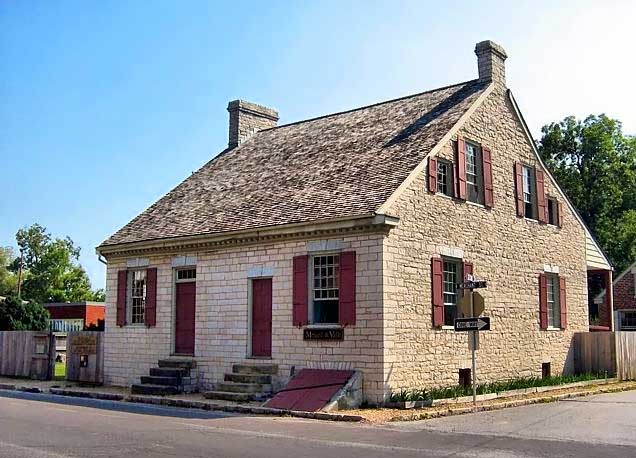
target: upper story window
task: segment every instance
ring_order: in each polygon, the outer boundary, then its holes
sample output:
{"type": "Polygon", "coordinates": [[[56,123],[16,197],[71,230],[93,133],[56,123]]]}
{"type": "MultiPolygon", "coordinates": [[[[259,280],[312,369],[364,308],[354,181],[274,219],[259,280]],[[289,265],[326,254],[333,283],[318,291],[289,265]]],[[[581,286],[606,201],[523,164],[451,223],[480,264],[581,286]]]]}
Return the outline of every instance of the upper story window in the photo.
{"type": "Polygon", "coordinates": [[[196,278],[196,268],[188,268],[186,269],[178,269],[176,272],[176,280],[177,282],[188,281],[194,281],[196,278]]]}
{"type": "Polygon", "coordinates": [[[444,326],[454,326],[454,321],[457,316],[457,308],[458,294],[457,285],[462,277],[462,264],[460,260],[448,258],[443,258],[443,290],[444,312],[444,326]]]}
{"type": "Polygon", "coordinates": [[[483,184],[483,176],[481,154],[480,149],[478,146],[468,142],[465,142],[465,163],[467,200],[473,202],[483,204],[484,193],[483,184]]]}
{"type": "Polygon", "coordinates": [[[547,294],[547,305],[548,323],[548,327],[555,328],[561,328],[560,315],[560,308],[559,295],[560,291],[559,284],[559,276],[552,274],[546,274],[547,294]]]}
{"type": "Polygon", "coordinates": [[[130,288],[128,288],[129,293],[128,302],[130,306],[127,308],[129,312],[128,322],[132,324],[143,324],[145,321],[146,286],[146,270],[132,270],[128,272],[130,288]]]}
{"type": "Polygon", "coordinates": [[[559,226],[559,213],[558,203],[555,198],[547,198],[547,223],[555,226],[559,226]]]}
{"type": "Polygon", "coordinates": [[[339,321],[339,298],[340,256],[337,254],[330,254],[326,255],[314,255],[311,260],[312,272],[311,285],[312,323],[319,324],[337,324],[339,321]]]}
{"type": "Polygon", "coordinates": [[[537,219],[536,189],[535,188],[535,176],[534,169],[527,166],[522,166],[523,184],[523,199],[525,210],[525,218],[537,219]]]}
{"type": "Polygon", "coordinates": [[[437,166],[437,192],[444,194],[451,197],[454,195],[453,180],[453,169],[452,165],[449,161],[438,159],[437,166]]]}

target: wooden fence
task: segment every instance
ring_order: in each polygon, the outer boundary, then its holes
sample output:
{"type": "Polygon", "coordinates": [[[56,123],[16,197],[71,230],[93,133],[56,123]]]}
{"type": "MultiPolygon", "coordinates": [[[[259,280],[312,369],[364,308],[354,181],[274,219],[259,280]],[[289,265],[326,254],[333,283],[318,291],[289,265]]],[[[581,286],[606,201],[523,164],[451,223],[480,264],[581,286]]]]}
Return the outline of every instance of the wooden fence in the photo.
{"type": "Polygon", "coordinates": [[[54,337],[50,332],[27,331],[0,331],[0,375],[15,377],[25,377],[42,380],[50,380],[53,374],[55,354],[55,344],[54,337]]]}
{"type": "Polygon", "coordinates": [[[66,380],[73,381],[95,384],[103,384],[103,332],[99,331],[72,331],[67,334],[66,353],[66,380]]]}
{"type": "Polygon", "coordinates": [[[636,332],[622,331],[616,332],[591,332],[575,333],[573,343],[575,372],[579,374],[584,373],[606,373],[610,376],[615,376],[622,380],[636,380],[636,332]]]}

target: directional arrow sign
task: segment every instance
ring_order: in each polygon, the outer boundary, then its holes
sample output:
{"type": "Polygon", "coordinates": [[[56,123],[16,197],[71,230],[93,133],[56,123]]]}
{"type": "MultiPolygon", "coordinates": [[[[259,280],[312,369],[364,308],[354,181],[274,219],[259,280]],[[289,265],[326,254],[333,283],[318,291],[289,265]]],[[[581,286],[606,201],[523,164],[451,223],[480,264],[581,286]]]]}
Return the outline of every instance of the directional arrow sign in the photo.
{"type": "Polygon", "coordinates": [[[476,318],[456,318],[454,322],[454,329],[456,332],[467,331],[485,331],[490,330],[490,317],[478,317],[476,318]]]}

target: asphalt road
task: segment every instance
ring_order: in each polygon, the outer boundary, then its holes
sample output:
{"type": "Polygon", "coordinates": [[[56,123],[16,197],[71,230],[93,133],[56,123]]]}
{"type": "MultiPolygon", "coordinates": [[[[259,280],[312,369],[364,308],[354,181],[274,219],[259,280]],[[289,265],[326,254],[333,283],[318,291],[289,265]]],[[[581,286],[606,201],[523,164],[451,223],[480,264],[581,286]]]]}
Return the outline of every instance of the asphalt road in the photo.
{"type": "Polygon", "coordinates": [[[416,422],[395,423],[379,426],[284,418],[242,416],[193,410],[0,391],[0,457],[38,458],[105,457],[143,458],[150,457],[346,457],[350,458],[419,457],[561,457],[636,457],[636,392],[601,395],[577,400],[416,422]]]}

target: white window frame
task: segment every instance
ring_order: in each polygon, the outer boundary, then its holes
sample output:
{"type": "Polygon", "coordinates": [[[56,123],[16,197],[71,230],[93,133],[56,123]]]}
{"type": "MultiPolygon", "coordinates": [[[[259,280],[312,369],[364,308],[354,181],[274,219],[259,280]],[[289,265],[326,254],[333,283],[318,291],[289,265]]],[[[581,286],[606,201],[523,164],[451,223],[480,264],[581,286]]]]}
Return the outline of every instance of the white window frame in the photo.
{"type": "Polygon", "coordinates": [[[548,329],[560,329],[561,324],[560,307],[560,280],[558,274],[546,273],[546,305],[548,320],[548,329]]]}
{"type": "Polygon", "coordinates": [[[141,326],[145,325],[145,314],[147,294],[147,269],[128,269],[127,294],[127,305],[126,309],[127,321],[126,319],[127,324],[134,326],[141,326]],[[142,295],[133,295],[133,289],[135,273],[143,272],[143,279],[144,281],[142,295]],[[142,299],[142,308],[141,321],[132,322],[136,314],[133,311],[133,303],[135,299],[142,299]]]}
{"type": "Polygon", "coordinates": [[[438,158],[437,167],[437,187],[436,192],[443,195],[450,197],[454,197],[454,192],[453,185],[454,187],[453,175],[453,163],[449,160],[438,158]],[[447,190],[445,191],[440,189],[442,181],[440,178],[440,172],[442,165],[445,170],[444,176],[447,190]]]}
{"type": "Polygon", "coordinates": [[[328,301],[337,300],[338,315],[339,315],[340,299],[340,290],[339,277],[340,272],[341,252],[326,252],[314,253],[309,256],[309,264],[308,268],[309,272],[308,279],[309,303],[309,324],[319,326],[330,326],[339,325],[338,319],[334,322],[317,322],[315,318],[314,301],[328,301]],[[330,265],[326,263],[325,268],[333,267],[333,275],[324,279],[328,282],[329,278],[333,280],[332,286],[335,282],[336,288],[315,288],[315,271],[314,260],[317,258],[324,258],[331,256],[339,258],[337,265],[334,263],[330,265]],[[335,290],[335,297],[315,298],[315,293],[317,289],[326,292],[328,296],[330,291],[335,290]]]}
{"type": "MultiPolygon", "coordinates": [[[[450,316],[447,312],[447,307],[455,307],[457,311],[457,305],[460,295],[460,291],[457,287],[457,283],[461,283],[463,278],[463,260],[461,259],[448,257],[442,257],[442,288],[444,311],[444,321],[443,328],[447,328],[454,327],[454,323],[447,324],[447,317],[450,316]],[[449,270],[447,270],[447,265],[455,265],[454,280],[449,279],[447,275],[453,273],[449,270]],[[446,300],[451,298],[454,300],[446,300]]],[[[456,310],[455,316],[457,316],[457,312],[456,310]]]]}
{"type": "Polygon", "coordinates": [[[184,267],[174,268],[174,282],[179,283],[196,282],[196,266],[190,266],[184,267]],[[186,272],[189,274],[183,278],[179,278],[180,273],[184,273],[186,272]],[[193,277],[189,275],[193,273],[193,277]]]}
{"type": "Polygon", "coordinates": [[[538,220],[538,208],[536,188],[536,170],[532,167],[526,165],[522,165],[523,198],[524,206],[524,215],[526,219],[538,220]],[[531,214],[528,214],[527,208],[529,204],[531,209],[531,214]]]}
{"type": "Polygon", "coordinates": [[[474,143],[467,141],[464,142],[465,148],[465,165],[466,187],[466,200],[473,203],[482,204],[484,203],[484,188],[483,181],[482,158],[482,154],[480,146],[474,143]]]}

